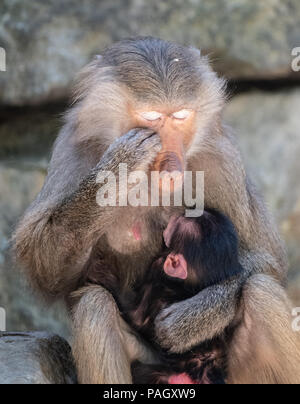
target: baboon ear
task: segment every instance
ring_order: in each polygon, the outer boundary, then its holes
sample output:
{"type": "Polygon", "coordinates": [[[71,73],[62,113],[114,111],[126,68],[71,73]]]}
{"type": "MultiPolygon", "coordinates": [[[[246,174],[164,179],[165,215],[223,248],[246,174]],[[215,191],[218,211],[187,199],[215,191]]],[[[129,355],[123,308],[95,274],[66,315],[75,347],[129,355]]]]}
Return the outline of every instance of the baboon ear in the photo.
{"type": "Polygon", "coordinates": [[[167,275],[171,277],[180,279],[184,280],[188,278],[187,265],[186,260],[182,254],[171,254],[173,253],[169,254],[164,264],[164,270],[167,275]]]}

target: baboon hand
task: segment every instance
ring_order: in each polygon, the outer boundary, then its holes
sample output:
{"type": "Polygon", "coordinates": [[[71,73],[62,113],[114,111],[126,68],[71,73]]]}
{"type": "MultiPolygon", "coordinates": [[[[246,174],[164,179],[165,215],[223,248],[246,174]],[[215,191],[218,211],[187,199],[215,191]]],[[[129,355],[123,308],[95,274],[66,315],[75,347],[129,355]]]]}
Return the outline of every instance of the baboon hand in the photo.
{"type": "Polygon", "coordinates": [[[205,289],[198,294],[186,300],[174,304],[161,311],[157,317],[155,323],[155,329],[157,340],[162,347],[173,353],[184,353],[203,342],[213,339],[216,335],[220,335],[231,323],[235,319],[238,296],[237,292],[241,285],[241,281],[238,277],[214,286],[205,289]]]}
{"type": "Polygon", "coordinates": [[[185,353],[198,343],[194,343],[192,336],[191,321],[189,306],[185,307],[187,301],[183,301],[172,305],[163,310],[156,318],[155,325],[156,337],[160,346],[172,353],[185,353]]]}
{"type": "Polygon", "coordinates": [[[98,166],[98,169],[103,170],[108,170],[117,173],[120,163],[127,164],[128,172],[137,171],[147,171],[161,149],[160,137],[157,133],[150,129],[144,129],[136,128],[116,140],[108,149],[104,154],[98,166]]]}

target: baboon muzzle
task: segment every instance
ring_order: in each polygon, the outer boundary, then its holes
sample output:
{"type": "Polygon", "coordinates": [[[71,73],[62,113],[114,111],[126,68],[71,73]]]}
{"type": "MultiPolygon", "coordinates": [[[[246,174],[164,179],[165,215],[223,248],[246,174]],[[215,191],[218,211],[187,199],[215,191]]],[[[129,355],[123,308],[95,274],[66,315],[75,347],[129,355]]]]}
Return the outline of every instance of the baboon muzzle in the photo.
{"type": "Polygon", "coordinates": [[[162,171],[171,172],[178,171],[182,173],[183,173],[184,168],[183,167],[183,162],[180,158],[177,153],[173,152],[163,152],[159,154],[157,161],[156,167],[159,172],[164,172],[162,171]]]}

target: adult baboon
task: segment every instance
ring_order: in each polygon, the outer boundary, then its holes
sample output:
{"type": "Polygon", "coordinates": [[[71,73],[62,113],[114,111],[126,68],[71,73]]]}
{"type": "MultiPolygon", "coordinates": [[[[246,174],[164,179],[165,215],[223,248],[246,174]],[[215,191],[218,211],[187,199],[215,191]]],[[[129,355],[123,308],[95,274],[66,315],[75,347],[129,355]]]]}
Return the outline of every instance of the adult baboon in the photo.
{"type": "Polygon", "coordinates": [[[111,267],[118,268],[120,281],[120,298],[125,299],[137,276],[148,268],[162,246],[162,232],[175,210],[159,207],[99,207],[96,202],[96,194],[99,187],[96,183],[97,174],[102,170],[116,172],[120,163],[128,163],[128,171],[157,169],[170,170],[175,169],[205,172],[205,207],[219,210],[232,220],[238,232],[240,243],[240,261],[245,270],[243,276],[206,289],[194,297],[164,310],[156,322],[156,333],[159,343],[172,352],[182,352],[221,333],[232,322],[240,324],[232,342],[229,371],[231,383],[300,383],[299,354],[296,337],[291,328],[289,301],[283,288],[287,271],[286,257],[280,238],[267,213],[264,205],[245,173],[241,157],[230,131],[221,123],[224,104],[224,82],[210,69],[207,59],[196,50],[153,38],[138,38],[119,42],[109,48],[83,71],[76,88],[74,104],[66,116],[66,122],[56,142],[47,179],[43,189],[22,220],[16,232],[16,252],[35,288],[51,298],[69,297],[74,291],[77,298],[73,310],[74,336],[74,352],[80,383],[131,383],[130,365],[133,360],[146,353],[122,320],[114,300],[105,289],[97,285],[85,285],[78,290],[84,271],[100,256],[111,259],[111,267]],[[242,303],[237,305],[237,292],[245,281],[242,303]]]}

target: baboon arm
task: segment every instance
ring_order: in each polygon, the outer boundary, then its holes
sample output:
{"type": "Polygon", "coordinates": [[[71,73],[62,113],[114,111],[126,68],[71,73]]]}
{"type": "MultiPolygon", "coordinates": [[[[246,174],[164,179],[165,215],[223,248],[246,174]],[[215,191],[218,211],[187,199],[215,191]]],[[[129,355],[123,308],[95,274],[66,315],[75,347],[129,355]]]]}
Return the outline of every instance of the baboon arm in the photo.
{"type": "Polygon", "coordinates": [[[220,334],[232,323],[237,320],[237,316],[241,303],[241,296],[244,285],[252,274],[265,272],[271,274],[274,272],[273,265],[277,265],[276,260],[271,256],[263,251],[253,252],[241,251],[240,261],[244,270],[235,278],[213,286],[206,289],[190,299],[174,304],[162,311],[156,320],[156,335],[162,346],[172,352],[178,353],[187,351],[193,347],[220,334]]]}
{"type": "Polygon", "coordinates": [[[129,171],[140,169],[145,171],[155,158],[161,146],[159,138],[153,131],[136,129],[117,139],[106,151],[95,168],[86,167],[87,163],[79,159],[78,151],[70,150],[69,143],[75,142],[72,138],[67,142],[64,138],[57,143],[46,182],[39,196],[28,211],[15,232],[15,248],[17,257],[25,270],[34,287],[43,292],[46,297],[64,297],[76,288],[77,282],[93,247],[104,233],[109,229],[116,217],[116,208],[109,206],[102,207],[97,204],[97,194],[99,187],[97,183],[97,177],[100,172],[106,172],[113,173],[117,180],[120,161],[126,161],[129,171]]]}
{"type": "MultiPolygon", "coordinates": [[[[220,284],[207,288],[192,298],[175,304],[162,311],[156,320],[156,335],[162,346],[172,352],[178,353],[187,351],[193,347],[222,333],[227,326],[238,320],[237,315],[241,306],[241,296],[245,284],[252,275],[261,273],[274,274],[274,268],[278,264],[272,256],[264,251],[252,252],[241,251],[241,256],[240,260],[244,271],[237,277],[220,284]]],[[[271,274],[265,276],[271,279],[274,285],[282,290],[278,280],[273,278],[271,274]]]]}
{"type": "Polygon", "coordinates": [[[109,221],[109,211],[99,207],[96,202],[96,172],[94,172],[84,180],[75,192],[61,201],[53,204],[47,200],[40,201],[32,206],[18,226],[14,237],[16,254],[33,285],[49,297],[58,297],[71,291],[78,278],[94,244],[105,230],[107,221],[109,221]]]}
{"type": "MultiPolygon", "coordinates": [[[[96,180],[99,170],[109,170],[113,168],[108,161],[102,158],[96,167],[86,167],[75,152],[68,144],[70,140],[60,136],[55,147],[48,174],[42,190],[36,199],[27,211],[17,227],[14,237],[15,254],[33,287],[41,292],[48,298],[65,296],[73,290],[84,265],[90,256],[90,251],[97,239],[105,229],[109,214],[108,209],[100,208],[96,202],[97,185],[96,180]]],[[[66,133],[70,138],[73,133],[66,133]]]]}
{"type": "Polygon", "coordinates": [[[156,320],[156,334],[161,346],[175,353],[182,353],[186,352],[195,346],[222,333],[226,327],[230,325],[235,318],[239,301],[239,291],[242,285],[241,279],[235,279],[207,288],[195,296],[182,302],[176,303],[165,309],[160,313],[156,320]]]}

